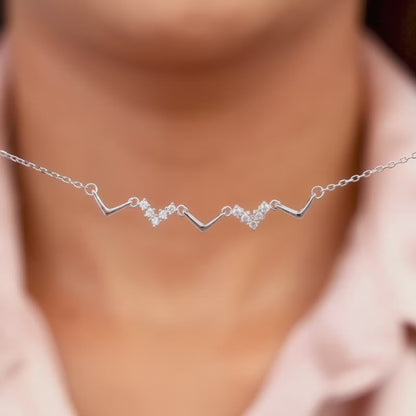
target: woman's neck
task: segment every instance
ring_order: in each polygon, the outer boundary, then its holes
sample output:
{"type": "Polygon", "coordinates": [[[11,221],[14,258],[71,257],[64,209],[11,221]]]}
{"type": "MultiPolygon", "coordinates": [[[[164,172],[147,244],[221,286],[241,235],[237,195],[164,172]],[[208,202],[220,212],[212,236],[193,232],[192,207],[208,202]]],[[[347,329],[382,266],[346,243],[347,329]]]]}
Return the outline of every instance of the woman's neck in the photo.
{"type": "MultiPolygon", "coordinates": [[[[216,64],[150,67],[85,48],[17,10],[11,25],[13,59],[15,116],[17,125],[16,146],[20,155],[79,180],[97,182],[105,200],[115,204],[131,196],[147,197],[154,206],[161,207],[172,201],[185,204],[201,219],[212,219],[223,205],[238,203],[250,210],[262,201],[275,198],[295,207],[304,205],[312,185],[325,184],[354,172],[359,132],[360,100],[358,80],[356,8],[352,2],[341,2],[342,6],[333,7],[330,12],[305,26],[284,43],[273,32],[241,54],[216,64]]],[[[297,293],[305,299],[313,298],[323,279],[318,276],[315,284],[304,285],[305,262],[314,257],[319,272],[329,267],[351,211],[351,190],[346,190],[315,206],[309,219],[299,222],[275,212],[254,233],[234,221],[223,222],[208,234],[200,234],[181,218],[172,219],[155,230],[135,212],[126,212],[111,218],[101,217],[93,202],[81,193],[28,171],[21,171],[21,180],[26,220],[28,264],[34,275],[51,276],[37,279],[37,285],[61,287],[93,299],[100,287],[103,303],[121,304],[128,310],[156,304],[162,305],[178,296],[199,299],[194,306],[212,315],[211,302],[200,301],[205,293],[210,301],[216,296],[225,310],[251,296],[254,283],[257,295],[265,288],[260,298],[266,298],[270,288],[285,287],[284,294],[297,293]],[[282,278],[270,280],[271,270],[282,278]]]]}

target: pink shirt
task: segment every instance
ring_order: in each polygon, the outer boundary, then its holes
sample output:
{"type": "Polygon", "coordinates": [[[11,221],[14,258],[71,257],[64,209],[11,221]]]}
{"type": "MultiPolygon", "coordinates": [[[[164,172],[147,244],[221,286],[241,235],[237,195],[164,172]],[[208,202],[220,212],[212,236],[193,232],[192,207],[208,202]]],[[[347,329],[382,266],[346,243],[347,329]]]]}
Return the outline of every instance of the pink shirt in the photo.
{"type": "MultiPolygon", "coordinates": [[[[313,308],[290,332],[258,395],[244,416],[339,416],[347,414],[373,416],[416,416],[416,160],[406,165],[362,181],[358,210],[349,228],[348,235],[333,272],[330,284],[313,308]],[[360,409],[351,406],[360,403],[360,409]]],[[[40,312],[25,293],[18,210],[10,163],[0,159],[0,416],[76,416],[65,388],[65,381],[52,339],[40,312]]],[[[368,100],[367,118],[368,124],[363,170],[416,151],[416,83],[375,40],[365,39],[363,43],[363,58],[368,100]]],[[[4,56],[8,54],[3,50],[0,90],[5,91],[4,56]]],[[[0,149],[7,149],[5,138],[0,136],[0,149]]],[[[4,116],[0,125],[4,129],[4,116]]],[[[328,178],[329,183],[338,178],[328,178]]],[[[0,102],[4,107],[4,97],[0,102]]]]}

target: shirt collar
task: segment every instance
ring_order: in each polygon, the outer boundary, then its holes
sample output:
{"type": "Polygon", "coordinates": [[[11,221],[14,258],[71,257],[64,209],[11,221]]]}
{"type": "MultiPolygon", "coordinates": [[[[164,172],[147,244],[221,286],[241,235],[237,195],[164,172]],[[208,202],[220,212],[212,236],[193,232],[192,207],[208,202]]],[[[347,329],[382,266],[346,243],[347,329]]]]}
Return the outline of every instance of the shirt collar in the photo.
{"type": "MultiPolygon", "coordinates": [[[[20,236],[18,224],[18,205],[14,193],[14,185],[9,165],[0,160],[0,227],[1,231],[0,246],[0,263],[1,267],[0,292],[0,343],[1,347],[0,364],[0,384],[4,373],[8,373],[10,368],[14,367],[14,363],[18,361],[21,354],[19,345],[20,329],[19,318],[22,305],[22,291],[21,284],[23,280],[23,270],[20,236]]],[[[6,128],[5,124],[6,116],[5,99],[7,87],[7,45],[3,41],[0,46],[0,148],[4,149],[7,144],[5,137],[6,128]]]]}
{"type": "MultiPolygon", "coordinates": [[[[411,160],[407,165],[375,175],[360,182],[358,209],[350,225],[344,245],[334,268],[331,282],[314,307],[294,328],[282,348],[258,396],[245,416],[266,416],[278,414],[312,415],[326,402],[348,400],[366,393],[385,382],[397,367],[406,347],[406,327],[416,328],[416,161],[411,160]]],[[[366,33],[362,41],[362,63],[367,101],[366,117],[367,127],[361,168],[365,170],[412,153],[416,151],[416,84],[408,73],[372,35],[366,33]]]]}
{"type": "MultiPolygon", "coordinates": [[[[64,386],[61,367],[56,359],[55,350],[41,313],[26,294],[24,282],[24,272],[23,249],[20,216],[20,205],[17,196],[15,179],[12,173],[13,166],[1,158],[0,163],[0,338],[0,390],[5,393],[0,396],[0,409],[13,409],[20,414],[31,414],[74,416],[75,414],[64,386]]],[[[9,81],[8,63],[9,59],[8,42],[4,39],[0,44],[0,149],[7,149],[9,145],[7,141],[7,116],[6,105],[9,81]]]]}
{"type": "MultiPolygon", "coordinates": [[[[407,165],[385,172],[371,180],[363,190],[360,225],[363,236],[363,245],[367,246],[368,258],[374,274],[383,277],[387,284],[400,316],[407,323],[416,327],[416,161],[411,160],[407,165]]],[[[397,160],[401,157],[416,152],[416,81],[399,62],[393,58],[387,50],[373,40],[367,40],[365,58],[369,91],[368,132],[370,138],[366,151],[366,165],[370,167],[391,160],[397,160]]]]}

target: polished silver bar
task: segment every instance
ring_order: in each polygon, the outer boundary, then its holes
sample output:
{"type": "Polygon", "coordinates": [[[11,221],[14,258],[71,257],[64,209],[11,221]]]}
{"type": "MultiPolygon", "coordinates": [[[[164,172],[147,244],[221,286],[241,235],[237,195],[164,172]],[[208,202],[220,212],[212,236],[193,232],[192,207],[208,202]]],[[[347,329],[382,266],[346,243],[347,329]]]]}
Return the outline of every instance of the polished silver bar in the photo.
{"type": "Polygon", "coordinates": [[[107,207],[101,199],[97,192],[93,192],[92,195],[94,198],[97,204],[105,216],[109,216],[114,214],[126,208],[131,206],[131,202],[129,201],[118,206],[111,208],[107,207]]]}
{"type": "Polygon", "coordinates": [[[316,197],[315,195],[311,195],[310,199],[308,200],[306,204],[302,209],[298,210],[293,209],[287,206],[280,203],[280,204],[276,206],[277,207],[272,209],[276,210],[281,210],[286,213],[294,217],[299,219],[303,218],[309,209],[316,197]]]}
{"type": "Polygon", "coordinates": [[[203,223],[189,212],[190,211],[185,211],[183,214],[194,226],[202,232],[206,232],[207,231],[222,218],[225,216],[225,213],[221,213],[216,217],[209,222],[207,223],[203,223]]]}

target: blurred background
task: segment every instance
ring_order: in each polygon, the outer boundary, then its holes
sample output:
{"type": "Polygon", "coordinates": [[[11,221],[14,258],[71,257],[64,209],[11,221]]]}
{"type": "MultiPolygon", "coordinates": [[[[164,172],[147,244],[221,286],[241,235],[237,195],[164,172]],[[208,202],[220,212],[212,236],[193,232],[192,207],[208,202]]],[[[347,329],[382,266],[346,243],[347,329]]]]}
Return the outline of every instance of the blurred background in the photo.
{"type": "MultiPolygon", "coordinates": [[[[379,35],[412,70],[416,73],[416,0],[367,0],[366,11],[366,24],[379,34],[379,35]]],[[[5,0],[0,0],[0,24],[4,25],[4,6],[5,0]]]]}
{"type": "Polygon", "coordinates": [[[416,74],[416,0],[369,0],[367,7],[367,22],[385,41],[409,66],[416,74]]]}

